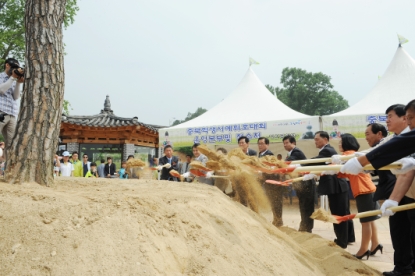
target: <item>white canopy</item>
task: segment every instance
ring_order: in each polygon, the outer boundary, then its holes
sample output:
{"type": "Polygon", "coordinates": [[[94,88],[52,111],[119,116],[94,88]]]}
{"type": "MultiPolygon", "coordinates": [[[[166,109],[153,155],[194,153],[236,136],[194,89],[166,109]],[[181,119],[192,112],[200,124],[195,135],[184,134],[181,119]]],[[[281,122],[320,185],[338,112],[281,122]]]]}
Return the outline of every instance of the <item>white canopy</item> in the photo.
{"type": "Polygon", "coordinates": [[[330,116],[344,116],[364,114],[383,114],[388,107],[393,104],[406,104],[415,98],[415,60],[400,46],[399,46],[392,60],[383,76],[378,81],[374,87],[364,98],[354,105],[340,112],[329,115],[330,116]]]}
{"type": "Polygon", "coordinates": [[[258,78],[250,67],[242,80],[232,93],[218,104],[200,116],[194,119],[179,125],[169,128],[170,129],[187,128],[191,127],[232,124],[237,124],[253,122],[285,120],[311,118],[310,116],[300,113],[290,108],[277,99],[265,86],[258,78]]]}

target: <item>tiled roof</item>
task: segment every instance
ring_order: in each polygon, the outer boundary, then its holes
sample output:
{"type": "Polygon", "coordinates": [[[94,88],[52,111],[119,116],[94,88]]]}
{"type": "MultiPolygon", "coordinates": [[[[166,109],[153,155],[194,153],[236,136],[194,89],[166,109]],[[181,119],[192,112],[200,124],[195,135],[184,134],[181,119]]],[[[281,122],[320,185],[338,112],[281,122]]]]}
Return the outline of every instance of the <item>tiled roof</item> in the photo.
{"type": "Polygon", "coordinates": [[[66,123],[78,125],[82,126],[99,127],[107,127],[130,126],[142,126],[152,130],[158,133],[158,126],[150,125],[139,122],[137,117],[129,118],[124,118],[114,115],[110,105],[109,96],[107,96],[104,105],[104,109],[99,113],[101,114],[86,116],[74,116],[62,114],[62,123],[66,123]]]}

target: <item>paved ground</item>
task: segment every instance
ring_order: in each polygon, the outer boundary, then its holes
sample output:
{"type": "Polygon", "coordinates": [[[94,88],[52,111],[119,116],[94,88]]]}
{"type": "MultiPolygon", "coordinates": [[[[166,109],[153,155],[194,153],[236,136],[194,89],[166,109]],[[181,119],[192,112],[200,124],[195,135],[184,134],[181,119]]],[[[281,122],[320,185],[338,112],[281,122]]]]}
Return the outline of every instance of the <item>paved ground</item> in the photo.
{"type": "MultiPolygon", "coordinates": [[[[369,260],[363,260],[368,265],[380,271],[389,271],[393,270],[393,250],[390,237],[388,219],[386,218],[381,218],[376,221],[378,229],[379,241],[384,247],[382,255],[379,250],[375,256],[370,256],[369,260]]],[[[297,197],[293,197],[292,206],[289,199],[284,199],[283,219],[284,225],[298,230],[300,219],[297,197]]],[[[326,223],[319,221],[315,221],[314,226],[313,233],[317,234],[326,239],[334,241],[335,237],[332,224],[326,223]]],[[[358,250],[360,246],[361,232],[361,225],[358,219],[354,219],[354,223],[356,242],[352,244],[350,244],[346,250],[352,254],[355,254],[358,250]]],[[[356,205],[354,200],[351,200],[351,213],[357,213],[356,205]]],[[[266,215],[267,219],[272,220],[272,214],[270,213],[266,215]]]]}

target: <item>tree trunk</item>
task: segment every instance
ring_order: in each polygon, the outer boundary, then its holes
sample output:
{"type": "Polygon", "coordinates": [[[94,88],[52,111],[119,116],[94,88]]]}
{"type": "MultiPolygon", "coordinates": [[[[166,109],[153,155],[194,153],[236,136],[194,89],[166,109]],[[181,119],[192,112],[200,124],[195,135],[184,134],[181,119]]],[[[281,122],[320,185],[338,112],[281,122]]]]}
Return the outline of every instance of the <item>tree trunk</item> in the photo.
{"type": "Polygon", "coordinates": [[[62,32],[62,25],[64,20],[66,0],[27,0],[25,10],[26,47],[25,58],[26,69],[24,87],[15,134],[10,148],[7,153],[8,158],[5,176],[8,183],[36,182],[43,185],[53,184],[53,159],[58,146],[62,107],[64,95],[64,70],[62,32]]]}

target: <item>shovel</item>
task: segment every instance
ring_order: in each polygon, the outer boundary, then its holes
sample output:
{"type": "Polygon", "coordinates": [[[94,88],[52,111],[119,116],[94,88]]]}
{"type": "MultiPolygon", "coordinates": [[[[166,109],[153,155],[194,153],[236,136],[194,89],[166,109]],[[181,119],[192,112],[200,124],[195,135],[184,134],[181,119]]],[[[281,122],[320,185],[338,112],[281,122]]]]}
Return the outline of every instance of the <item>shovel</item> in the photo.
{"type": "MultiPolygon", "coordinates": [[[[289,186],[294,182],[301,181],[305,178],[303,177],[305,176],[301,177],[290,179],[287,180],[282,182],[280,181],[270,180],[266,180],[265,183],[270,184],[278,185],[283,186],[289,186]]],[[[321,173],[317,172],[309,172],[316,175],[318,175],[321,173]]]]}
{"type": "MultiPolygon", "coordinates": [[[[285,161],[286,164],[307,164],[318,163],[331,162],[332,160],[332,158],[319,158],[315,159],[307,159],[301,160],[285,161]]],[[[352,154],[353,155],[349,155],[339,156],[340,160],[348,160],[356,156],[352,154]]]]}
{"type": "MultiPolygon", "coordinates": [[[[382,214],[381,210],[376,210],[372,211],[362,212],[360,213],[347,215],[345,216],[340,216],[332,215],[337,222],[337,224],[343,222],[347,221],[352,219],[359,218],[374,216],[382,214]]],[[[406,210],[415,209],[415,203],[410,203],[412,204],[408,204],[394,207],[386,208],[394,212],[404,211],[406,210]]]]}
{"type": "MultiPolygon", "coordinates": [[[[206,177],[206,174],[201,171],[200,171],[197,169],[191,169],[189,170],[191,174],[195,175],[197,177],[206,177]]],[[[221,176],[211,175],[211,178],[229,178],[229,176],[221,176]]]]}
{"type": "MultiPolygon", "coordinates": [[[[286,173],[299,172],[303,172],[314,171],[319,172],[331,170],[338,171],[344,166],[342,165],[323,165],[319,166],[315,166],[295,167],[290,167],[277,169],[272,171],[272,173],[286,173]]],[[[400,169],[402,166],[402,164],[398,162],[395,162],[378,169],[381,170],[400,169]]],[[[375,170],[375,169],[372,165],[368,165],[364,167],[363,166],[363,170],[375,170]]]]}
{"type": "MultiPolygon", "coordinates": [[[[160,167],[164,168],[169,166],[169,163],[167,163],[163,165],[160,167]]],[[[150,170],[157,170],[157,167],[151,167],[150,170]]]]}
{"type": "Polygon", "coordinates": [[[169,173],[170,175],[174,177],[181,178],[181,177],[180,173],[175,170],[171,170],[169,173]]]}

